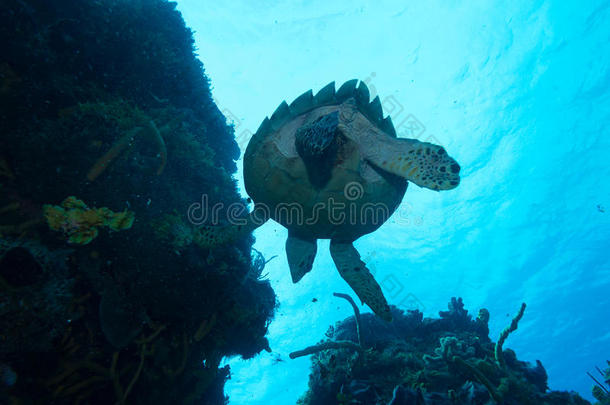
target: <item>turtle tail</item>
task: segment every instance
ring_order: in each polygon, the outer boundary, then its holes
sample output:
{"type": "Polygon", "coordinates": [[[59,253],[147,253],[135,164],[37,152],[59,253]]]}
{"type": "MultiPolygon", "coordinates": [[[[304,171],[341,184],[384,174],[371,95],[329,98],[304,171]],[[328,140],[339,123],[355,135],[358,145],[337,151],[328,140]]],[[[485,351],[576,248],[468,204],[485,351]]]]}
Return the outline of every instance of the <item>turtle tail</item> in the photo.
{"type": "Polygon", "coordinates": [[[238,240],[244,237],[252,232],[267,221],[268,217],[255,210],[244,218],[235,219],[232,223],[224,225],[206,225],[199,227],[194,240],[197,245],[204,248],[211,248],[238,240]]]}

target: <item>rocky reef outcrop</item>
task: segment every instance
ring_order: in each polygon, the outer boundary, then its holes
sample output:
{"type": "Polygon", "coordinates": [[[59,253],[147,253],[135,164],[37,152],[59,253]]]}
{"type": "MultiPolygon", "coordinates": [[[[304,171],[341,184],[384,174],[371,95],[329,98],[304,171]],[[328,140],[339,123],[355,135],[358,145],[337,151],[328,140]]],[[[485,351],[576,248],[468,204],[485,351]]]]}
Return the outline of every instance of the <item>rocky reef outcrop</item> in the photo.
{"type": "MultiPolygon", "coordinates": [[[[488,335],[489,312],[482,308],[474,319],[464,307],[461,299],[452,298],[447,311],[441,311],[438,318],[426,318],[417,310],[406,312],[392,306],[393,323],[387,323],[369,313],[350,317],[330,328],[326,335],[327,339],[305,350],[311,355],[312,367],[308,390],[298,403],[302,405],[358,404],[399,405],[536,404],[565,404],[584,405],[590,403],[573,392],[548,391],[546,370],[538,360],[535,364],[519,360],[513,350],[502,348],[502,341],[494,344],[488,335]]],[[[501,334],[505,338],[515,330],[525,308],[524,304],[511,325],[501,334]]],[[[295,352],[290,357],[300,356],[302,352],[295,352]]]]}
{"type": "Polygon", "coordinates": [[[269,347],[265,335],[276,305],[274,291],[260,275],[265,261],[252,250],[252,236],[213,250],[197,246],[197,226],[206,221],[210,209],[221,218],[231,204],[248,204],[240,198],[233,176],[239,151],[231,128],[212,100],[209,82],[195,52],[192,34],[173,3],[165,0],[114,0],[78,1],[6,0],[0,10],[0,206],[0,403],[33,404],[167,404],[172,403],[221,404],[227,402],[222,389],[230,369],[218,367],[223,356],[238,355],[248,358],[269,347]]]}

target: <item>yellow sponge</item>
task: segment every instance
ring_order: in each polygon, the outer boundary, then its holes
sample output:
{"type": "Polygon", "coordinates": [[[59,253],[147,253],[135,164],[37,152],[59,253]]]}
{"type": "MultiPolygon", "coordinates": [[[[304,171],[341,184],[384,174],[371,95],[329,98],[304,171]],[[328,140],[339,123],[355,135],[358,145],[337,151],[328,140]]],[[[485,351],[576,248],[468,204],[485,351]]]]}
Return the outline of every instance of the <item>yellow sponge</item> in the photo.
{"type": "Polygon", "coordinates": [[[73,196],[69,196],[59,205],[50,205],[48,204],[43,206],[43,213],[50,228],[57,231],[61,231],[66,236],[69,243],[81,245],[87,244],[97,237],[99,227],[107,227],[113,231],[117,231],[131,228],[136,215],[130,211],[125,211],[116,213],[105,207],[99,208],[90,208],[82,201],[73,196]]]}

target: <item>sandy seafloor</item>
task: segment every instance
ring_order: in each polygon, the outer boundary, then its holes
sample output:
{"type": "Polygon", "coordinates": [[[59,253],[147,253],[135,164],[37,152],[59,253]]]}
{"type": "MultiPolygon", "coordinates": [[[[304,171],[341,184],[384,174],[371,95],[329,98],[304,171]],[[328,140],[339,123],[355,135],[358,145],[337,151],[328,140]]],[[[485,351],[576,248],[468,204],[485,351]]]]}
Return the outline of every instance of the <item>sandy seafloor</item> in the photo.
{"type": "MultiPolygon", "coordinates": [[[[315,92],[329,82],[359,78],[367,82],[373,95],[379,94],[400,135],[441,143],[462,165],[462,183],[456,190],[438,193],[411,185],[398,212],[381,229],[355,242],[392,304],[434,315],[445,307],[451,296],[461,296],[472,313],[485,306],[491,313],[491,336],[494,340],[523,300],[529,305],[522,322],[506,344],[523,360],[541,360],[548,372],[551,389],[575,390],[590,399],[591,382],[585,373],[610,358],[610,255],[610,166],[607,159],[610,148],[610,27],[610,1],[548,1],[476,2],[438,1],[425,2],[383,1],[263,1],[203,2],[196,0],[181,0],[177,3],[188,25],[194,29],[199,54],[212,81],[214,98],[229,120],[233,122],[242,151],[264,117],[271,114],[283,99],[290,101],[311,87],[315,92]]],[[[352,314],[348,305],[331,296],[334,291],[351,292],[332,265],[326,240],[320,243],[313,271],[295,286],[291,282],[283,247],[288,232],[273,222],[256,231],[256,248],[268,258],[278,254],[265,268],[281,304],[268,333],[273,353],[264,353],[251,360],[227,359],[233,374],[226,388],[233,404],[294,403],[307,387],[309,359],[288,360],[288,353],[319,341],[329,325],[352,314]]]]}

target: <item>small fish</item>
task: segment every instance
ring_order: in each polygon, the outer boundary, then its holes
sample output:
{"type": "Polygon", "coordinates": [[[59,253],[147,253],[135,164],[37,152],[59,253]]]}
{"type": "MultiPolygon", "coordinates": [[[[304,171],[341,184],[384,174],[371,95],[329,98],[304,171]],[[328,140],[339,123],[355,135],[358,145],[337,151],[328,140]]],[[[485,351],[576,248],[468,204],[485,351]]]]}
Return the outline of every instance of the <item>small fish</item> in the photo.
{"type": "Polygon", "coordinates": [[[284,362],[280,354],[274,354],[273,356],[272,363],[275,364],[279,363],[280,362],[284,362]]]}

